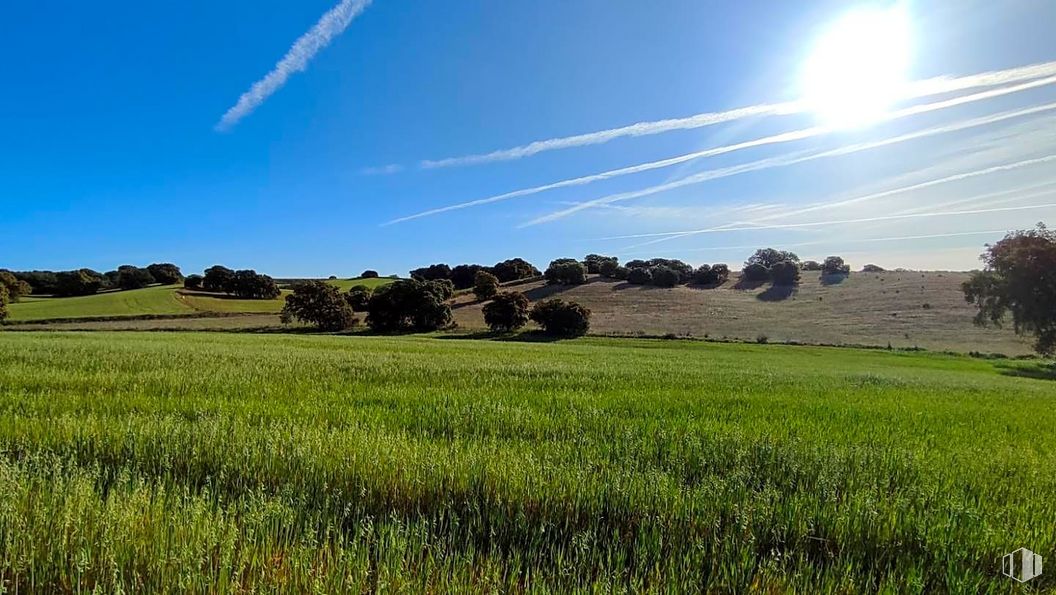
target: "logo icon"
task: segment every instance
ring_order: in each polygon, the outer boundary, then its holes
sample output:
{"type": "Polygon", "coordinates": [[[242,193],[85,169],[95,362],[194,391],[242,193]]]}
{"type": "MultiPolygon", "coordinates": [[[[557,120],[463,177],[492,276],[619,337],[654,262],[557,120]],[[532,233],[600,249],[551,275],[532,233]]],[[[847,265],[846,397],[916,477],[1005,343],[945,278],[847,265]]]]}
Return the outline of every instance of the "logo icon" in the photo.
{"type": "Polygon", "coordinates": [[[1042,574],[1042,557],[1028,549],[1021,548],[1002,557],[1002,573],[1007,576],[1018,582],[1023,583],[1027,582],[1042,574]]]}

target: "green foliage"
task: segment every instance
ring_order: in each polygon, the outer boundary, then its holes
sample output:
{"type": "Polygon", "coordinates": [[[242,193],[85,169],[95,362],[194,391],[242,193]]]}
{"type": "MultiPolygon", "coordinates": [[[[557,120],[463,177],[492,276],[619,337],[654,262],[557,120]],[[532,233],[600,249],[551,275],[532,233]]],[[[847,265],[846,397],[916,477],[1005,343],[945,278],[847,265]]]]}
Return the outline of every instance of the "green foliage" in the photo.
{"type": "Polygon", "coordinates": [[[1056,353],[1056,253],[1056,234],[1039,223],[1035,229],[1012,232],[986,250],[982,257],[986,269],[975,273],[962,287],[966,300],[979,308],[975,320],[978,325],[992,324],[999,327],[1006,316],[1011,315],[1015,331],[1019,334],[1032,334],[1036,337],[1035,350],[1044,356],[1056,353]]]}
{"type": "Polygon", "coordinates": [[[885,272],[884,268],[874,264],[867,264],[863,266],[862,272],[869,273],[876,273],[885,272]]]}
{"type": "Polygon", "coordinates": [[[673,287],[679,284],[680,278],[679,272],[665,265],[657,265],[650,269],[652,283],[656,286],[668,288],[673,287]]]}
{"type": "Polygon", "coordinates": [[[8,306],[10,298],[9,296],[9,292],[6,285],[0,282],[0,322],[8,317],[8,306]]]}
{"type": "Polygon", "coordinates": [[[610,270],[618,266],[618,258],[614,257],[609,257],[596,254],[589,254],[584,259],[583,263],[586,267],[589,274],[604,274],[603,269],[607,264],[610,270]]]}
{"type": "Polygon", "coordinates": [[[801,262],[799,266],[802,271],[814,272],[818,272],[822,271],[822,264],[816,261],[812,260],[808,260],[801,262]]]}
{"type": "Polygon", "coordinates": [[[361,273],[360,278],[366,279],[379,278],[379,274],[376,270],[367,269],[361,273]]]}
{"type": "Polygon", "coordinates": [[[415,280],[424,281],[445,280],[450,278],[451,272],[451,268],[446,264],[434,264],[427,267],[420,268],[410,271],[410,277],[415,280]]]}
{"type": "Polygon", "coordinates": [[[492,331],[509,332],[520,328],[526,325],[529,319],[529,299],[522,293],[513,291],[500,293],[494,296],[491,301],[483,307],[483,314],[485,322],[492,331]]]}
{"type": "Polygon", "coordinates": [[[598,266],[598,273],[607,278],[618,279],[625,278],[625,274],[621,272],[627,270],[623,267],[620,267],[616,258],[609,258],[600,262],[598,266]],[[624,276],[620,277],[622,273],[624,276]]]}
{"type": "Polygon", "coordinates": [[[537,277],[541,274],[539,270],[528,262],[520,258],[515,258],[497,263],[490,271],[499,279],[501,283],[506,283],[522,279],[537,277]]]}
{"type": "Polygon", "coordinates": [[[260,274],[253,270],[240,270],[235,273],[230,286],[224,291],[243,299],[269,300],[279,298],[281,291],[274,279],[269,276],[260,274]]]}
{"type": "Polygon", "coordinates": [[[131,265],[123,265],[118,268],[113,282],[114,286],[123,290],[130,290],[141,289],[155,283],[155,278],[147,269],[141,268],[131,265]]]}
{"type": "Polygon", "coordinates": [[[499,292],[499,282],[497,277],[483,270],[480,270],[476,272],[473,288],[473,292],[478,301],[486,301],[493,298],[499,292]]]}
{"type": "Polygon", "coordinates": [[[202,286],[204,290],[214,292],[228,292],[232,288],[234,283],[235,271],[220,265],[216,265],[205,270],[202,286]]]}
{"type": "Polygon", "coordinates": [[[336,287],[321,281],[311,281],[295,285],[292,293],[286,296],[285,305],[281,313],[282,321],[287,324],[294,319],[317,327],[321,330],[332,332],[344,330],[351,327],[357,322],[350,304],[336,287]]]}
{"type": "Polygon", "coordinates": [[[56,283],[53,291],[54,295],[61,297],[82,296],[95,294],[103,287],[105,279],[101,274],[90,269],[79,269],[74,271],[65,271],[56,274],[56,283]]]}
{"type": "MultiPolygon", "coordinates": [[[[451,308],[446,302],[450,295],[445,296],[445,287],[439,282],[424,282],[412,279],[395,281],[376,290],[369,301],[367,323],[374,331],[383,332],[414,331],[423,332],[436,330],[448,326],[451,321],[451,308]]],[[[450,281],[446,287],[450,288],[450,281]]]]}
{"type": "Polygon", "coordinates": [[[375,290],[366,285],[356,285],[349,289],[345,296],[345,298],[354,312],[366,312],[369,307],[369,301],[375,290]]]}
{"type": "Polygon", "coordinates": [[[822,266],[822,275],[845,275],[850,273],[850,266],[844,262],[844,258],[837,256],[828,256],[825,260],[822,266]]]}
{"type": "Polygon", "coordinates": [[[204,279],[202,275],[194,274],[187,276],[184,280],[184,287],[188,289],[197,290],[202,289],[204,279]]]}
{"type": "Polygon", "coordinates": [[[632,268],[629,268],[626,278],[628,283],[636,285],[644,285],[652,282],[652,273],[649,268],[641,267],[636,267],[632,268]]]}
{"type": "Polygon", "coordinates": [[[796,254],[788,251],[782,251],[771,248],[764,248],[756,251],[745,263],[745,268],[750,265],[754,264],[758,264],[768,269],[772,268],[776,264],[780,262],[789,261],[798,264],[800,260],[796,254]]]}
{"type": "Polygon", "coordinates": [[[753,263],[745,266],[742,271],[742,278],[747,281],[752,282],[762,282],[770,280],[770,269],[767,267],[759,263],[753,263]]]}
{"type": "Polygon", "coordinates": [[[798,265],[791,261],[783,261],[774,264],[770,270],[770,275],[774,285],[781,286],[793,286],[798,285],[800,278],[800,269],[798,265]]]}
{"type": "Polygon", "coordinates": [[[14,272],[16,278],[29,284],[31,288],[30,293],[40,295],[51,295],[55,294],[58,281],[57,273],[50,271],[24,271],[20,272],[14,272]]]}
{"type": "Polygon", "coordinates": [[[591,311],[577,303],[571,301],[567,302],[556,298],[536,303],[530,313],[530,319],[538,324],[548,335],[568,337],[583,336],[589,329],[589,322],[591,311]]]}
{"type": "Polygon", "coordinates": [[[33,291],[32,287],[28,282],[18,279],[13,272],[5,270],[0,270],[0,286],[5,288],[10,302],[17,302],[21,297],[30,295],[33,291]]]}
{"type": "Polygon", "coordinates": [[[170,263],[156,263],[148,266],[147,270],[157,282],[163,285],[170,285],[179,284],[183,279],[182,273],[179,267],[170,263]]]}
{"type": "Polygon", "coordinates": [[[587,279],[587,269],[582,263],[575,259],[571,258],[561,258],[551,262],[544,275],[549,284],[566,285],[576,285],[585,283],[587,279]]]}
{"type": "Polygon", "coordinates": [[[446,301],[452,298],[454,294],[454,284],[448,279],[440,279],[426,282],[427,288],[435,294],[441,301],[446,301]]]}
{"type": "Polygon", "coordinates": [[[463,264],[455,267],[451,270],[450,279],[454,285],[455,289],[460,290],[472,288],[475,283],[477,273],[481,271],[487,271],[487,268],[481,265],[473,264],[463,264]]]}

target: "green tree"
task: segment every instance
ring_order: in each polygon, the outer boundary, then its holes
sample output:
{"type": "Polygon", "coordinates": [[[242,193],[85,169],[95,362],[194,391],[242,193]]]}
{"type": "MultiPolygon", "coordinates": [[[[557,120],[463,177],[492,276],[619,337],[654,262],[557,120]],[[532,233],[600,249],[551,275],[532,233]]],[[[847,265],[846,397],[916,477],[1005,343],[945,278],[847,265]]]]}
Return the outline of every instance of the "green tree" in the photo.
{"type": "Polygon", "coordinates": [[[560,299],[551,299],[542,302],[536,303],[530,314],[530,319],[540,325],[546,334],[571,337],[584,335],[589,329],[590,310],[574,302],[566,302],[560,299]]]}
{"type": "Polygon", "coordinates": [[[357,285],[350,288],[345,297],[354,312],[367,312],[370,298],[373,294],[373,289],[365,285],[357,285]]]}
{"type": "Polygon", "coordinates": [[[501,283],[506,283],[522,279],[537,277],[541,274],[538,269],[524,259],[518,258],[514,258],[498,263],[489,271],[499,279],[501,283]]]}
{"type": "Polygon", "coordinates": [[[829,256],[824,261],[821,268],[822,275],[847,275],[850,271],[850,266],[846,264],[843,258],[838,256],[829,256]]]}
{"type": "Polygon", "coordinates": [[[147,266],[147,270],[157,282],[163,285],[172,285],[181,283],[183,279],[182,273],[179,267],[170,263],[155,263],[147,266]]]}
{"type": "Polygon", "coordinates": [[[389,332],[413,330],[422,332],[437,330],[451,324],[451,310],[436,285],[412,279],[400,280],[378,288],[369,301],[367,323],[373,330],[380,332],[389,332]]]}
{"type": "Polygon", "coordinates": [[[545,278],[549,284],[568,285],[574,285],[586,283],[587,278],[587,269],[582,263],[575,259],[571,258],[563,258],[552,261],[545,273],[545,278]]]}
{"type": "Polygon", "coordinates": [[[353,326],[357,321],[350,305],[337,287],[321,281],[310,281],[294,286],[292,293],[287,296],[281,316],[285,324],[295,319],[315,326],[322,330],[332,332],[344,330],[353,326]]]}
{"type": "Polygon", "coordinates": [[[791,261],[783,261],[774,264],[769,271],[774,285],[781,286],[794,286],[799,284],[800,278],[800,269],[798,265],[791,261]]]}
{"type": "Polygon", "coordinates": [[[9,294],[6,285],[0,284],[0,322],[8,317],[8,312],[9,294]]]}
{"type": "Polygon", "coordinates": [[[202,286],[206,291],[215,292],[225,292],[229,293],[233,291],[235,271],[220,265],[216,265],[205,270],[202,286]]]}
{"type": "Polygon", "coordinates": [[[156,282],[155,279],[151,273],[146,269],[137,267],[132,265],[123,265],[117,268],[117,275],[115,285],[123,290],[131,290],[144,288],[156,282]]]}
{"type": "Polygon", "coordinates": [[[769,269],[779,262],[788,261],[798,264],[800,260],[798,256],[791,252],[777,250],[773,248],[758,249],[745,263],[746,267],[752,264],[759,264],[769,269]]]}
{"type": "Polygon", "coordinates": [[[483,307],[483,314],[485,322],[492,331],[507,332],[518,329],[526,325],[529,319],[529,299],[521,292],[504,292],[495,295],[491,301],[483,307]]]}
{"type": "Polygon", "coordinates": [[[485,271],[481,270],[476,273],[473,288],[473,292],[476,298],[480,301],[486,301],[493,298],[498,293],[500,285],[497,277],[485,271]]]}

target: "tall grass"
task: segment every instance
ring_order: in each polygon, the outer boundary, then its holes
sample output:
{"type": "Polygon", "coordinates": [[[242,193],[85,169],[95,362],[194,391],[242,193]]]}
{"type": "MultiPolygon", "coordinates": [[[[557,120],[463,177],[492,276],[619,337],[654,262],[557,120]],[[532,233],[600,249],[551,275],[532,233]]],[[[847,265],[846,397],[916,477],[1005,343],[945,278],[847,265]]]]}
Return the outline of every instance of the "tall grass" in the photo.
{"type": "MultiPolygon", "coordinates": [[[[0,333],[0,579],[9,592],[455,591],[595,591],[1006,592],[998,557],[1022,545],[1046,555],[1056,542],[1056,387],[1049,381],[1018,377],[1016,365],[945,356],[812,348],[589,339],[555,345],[426,338],[0,333]]],[[[1031,585],[1050,590],[1056,581],[1045,575],[1031,585]]]]}

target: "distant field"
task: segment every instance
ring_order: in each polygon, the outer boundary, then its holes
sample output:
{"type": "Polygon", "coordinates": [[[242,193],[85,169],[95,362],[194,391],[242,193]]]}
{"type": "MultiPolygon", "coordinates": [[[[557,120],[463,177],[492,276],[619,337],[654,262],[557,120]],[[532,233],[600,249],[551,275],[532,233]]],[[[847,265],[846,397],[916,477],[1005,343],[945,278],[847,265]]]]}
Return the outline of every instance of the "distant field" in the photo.
{"type": "MultiPolygon", "coordinates": [[[[552,287],[540,282],[515,287],[534,301],[551,297],[574,300],[592,309],[591,333],[630,335],[642,333],[657,336],[668,334],[753,341],[763,336],[769,341],[908,347],[942,350],[994,352],[1012,355],[1030,353],[1031,341],[1017,336],[1009,329],[980,328],[973,325],[974,307],[965,302],[960,286],[969,274],[956,272],[854,273],[838,284],[822,284],[817,273],[804,272],[801,286],[792,294],[776,292],[766,285],[739,290],[735,280],[717,288],[678,287],[669,289],[633,285],[594,277],[589,284],[573,287],[552,287]]],[[[463,328],[483,328],[481,307],[470,296],[459,296],[454,318],[463,328]]]]}
{"type": "Polygon", "coordinates": [[[329,283],[336,286],[343,291],[346,291],[352,287],[358,285],[364,285],[371,288],[376,288],[390,283],[394,281],[394,279],[388,278],[357,278],[355,279],[329,280],[329,283]]]}
{"type": "MultiPolygon", "coordinates": [[[[746,592],[1010,593],[999,556],[1023,545],[1044,554],[1056,548],[1056,385],[1037,362],[990,361],[933,354],[802,347],[604,339],[533,343],[457,339],[141,333],[0,333],[0,576],[8,592],[746,592]]],[[[1056,575],[1043,574],[1030,587],[1040,593],[1056,588],[1056,575]]]]}

